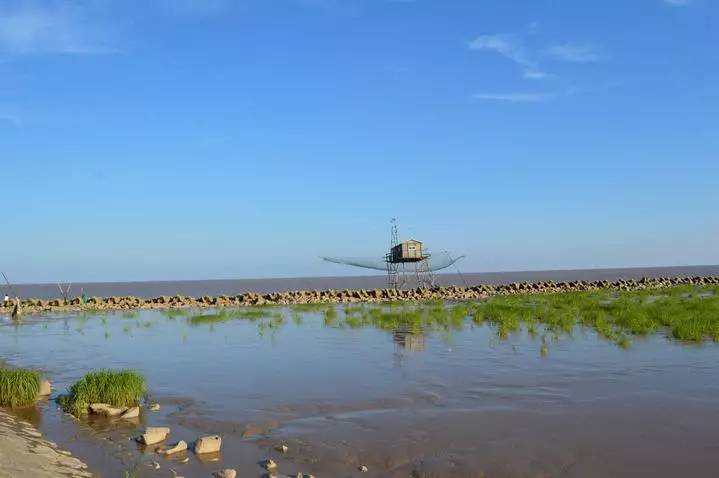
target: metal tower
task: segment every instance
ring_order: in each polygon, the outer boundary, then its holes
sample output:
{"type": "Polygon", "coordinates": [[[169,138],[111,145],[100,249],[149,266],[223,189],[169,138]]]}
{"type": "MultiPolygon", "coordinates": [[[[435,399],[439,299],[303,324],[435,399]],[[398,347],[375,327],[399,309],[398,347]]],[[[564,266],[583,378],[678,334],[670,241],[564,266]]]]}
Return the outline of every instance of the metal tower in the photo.
{"type": "Polygon", "coordinates": [[[392,217],[391,222],[391,238],[390,251],[386,256],[386,260],[388,276],[388,280],[387,284],[389,289],[402,289],[404,285],[405,280],[404,276],[400,274],[399,268],[401,263],[392,260],[392,251],[399,245],[397,219],[392,217]]]}

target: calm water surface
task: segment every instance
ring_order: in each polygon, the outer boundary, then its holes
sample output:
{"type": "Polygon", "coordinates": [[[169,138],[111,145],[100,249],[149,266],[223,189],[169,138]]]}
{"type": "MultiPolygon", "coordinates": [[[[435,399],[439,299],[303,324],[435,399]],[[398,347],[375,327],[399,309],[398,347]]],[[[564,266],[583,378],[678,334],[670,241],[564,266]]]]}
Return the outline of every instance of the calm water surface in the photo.
{"type": "Polygon", "coordinates": [[[219,467],[237,467],[241,476],[263,476],[257,461],[272,456],[283,473],[311,472],[319,477],[378,476],[624,477],[647,476],[715,476],[719,465],[719,345],[682,345],[659,334],[636,340],[627,351],[598,338],[592,330],[577,329],[572,336],[544,337],[549,350],[543,349],[541,337],[519,332],[500,342],[492,326],[476,326],[468,319],[457,327],[411,334],[404,330],[342,327],[343,307],[337,307],[339,322],[327,325],[322,313],[274,309],[275,319],[232,319],[224,322],[195,324],[185,316],[170,317],[156,310],[129,314],[29,316],[19,327],[4,320],[0,325],[0,356],[14,365],[41,368],[60,392],[89,369],[134,367],[147,376],[151,400],[163,404],[160,413],[146,412],[138,423],[119,425],[100,420],[83,424],[59,412],[53,402],[22,412],[52,439],[84,458],[101,476],[121,476],[125,470],[135,470],[139,476],[172,476],[171,468],[185,476],[208,476],[219,467]],[[225,442],[218,461],[203,463],[190,453],[188,465],[166,460],[128,441],[146,424],[171,426],[171,440],[191,441],[204,434],[221,434],[225,442]],[[291,449],[285,457],[272,450],[281,441],[291,449]],[[367,475],[355,470],[360,463],[370,467],[367,475]],[[145,465],[154,460],[162,466],[158,471],[145,465]]]}

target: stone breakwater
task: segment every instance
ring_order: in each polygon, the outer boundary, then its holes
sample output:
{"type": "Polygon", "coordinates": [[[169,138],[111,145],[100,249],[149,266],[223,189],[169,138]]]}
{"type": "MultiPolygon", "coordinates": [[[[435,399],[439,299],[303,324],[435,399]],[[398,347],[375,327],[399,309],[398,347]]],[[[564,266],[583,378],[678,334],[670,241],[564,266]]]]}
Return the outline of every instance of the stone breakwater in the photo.
{"type": "MultiPolygon", "coordinates": [[[[91,297],[83,304],[80,298],[68,299],[26,299],[19,301],[22,313],[74,311],[153,309],[234,307],[272,305],[285,305],[368,302],[442,300],[457,301],[482,299],[499,295],[553,293],[604,290],[626,290],[659,289],[683,285],[719,285],[719,276],[675,278],[668,277],[633,279],[622,279],[614,281],[583,281],[555,282],[551,281],[527,282],[493,285],[455,286],[401,290],[383,289],[289,291],[264,294],[249,292],[236,295],[229,295],[194,297],[176,295],[151,298],[141,298],[132,296],[118,297],[91,297]]],[[[0,310],[9,314],[14,304],[10,301],[0,304],[0,310]]]]}

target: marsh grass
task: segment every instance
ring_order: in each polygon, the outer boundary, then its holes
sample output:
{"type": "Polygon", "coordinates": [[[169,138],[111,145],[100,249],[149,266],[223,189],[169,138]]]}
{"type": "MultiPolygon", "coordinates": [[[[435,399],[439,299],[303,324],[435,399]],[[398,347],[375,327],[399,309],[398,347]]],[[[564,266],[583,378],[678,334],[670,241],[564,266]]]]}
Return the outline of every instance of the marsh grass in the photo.
{"type": "Polygon", "coordinates": [[[575,326],[592,327],[600,337],[612,341],[622,348],[631,346],[631,336],[646,336],[662,329],[668,330],[674,338],[684,341],[699,342],[709,339],[719,342],[719,287],[701,287],[683,286],[659,291],[646,290],[638,291],[602,291],[531,295],[499,296],[471,305],[473,319],[476,324],[488,323],[496,328],[500,338],[506,338],[509,333],[520,330],[524,324],[530,334],[536,334],[540,327],[549,332],[560,334],[571,334],[575,326]]]}
{"type": "Polygon", "coordinates": [[[167,318],[173,320],[181,316],[189,315],[190,311],[187,309],[172,308],[170,309],[165,309],[161,310],[161,314],[167,318]]]}
{"type": "Polygon", "coordinates": [[[608,290],[546,294],[524,294],[497,296],[479,302],[449,302],[445,301],[361,303],[341,305],[323,303],[294,305],[284,308],[270,305],[235,308],[223,308],[191,316],[184,310],[169,310],[164,314],[183,315],[190,326],[211,325],[237,319],[255,322],[261,335],[270,332],[274,334],[285,322],[285,317],[298,325],[305,323],[305,317],[311,315],[321,318],[326,327],[357,329],[371,327],[386,331],[405,330],[415,334],[438,330],[448,341],[453,332],[472,326],[487,326],[494,332],[498,341],[511,340],[515,334],[525,332],[531,339],[540,339],[540,355],[546,356],[551,344],[580,330],[591,329],[601,338],[612,342],[622,348],[630,347],[634,338],[666,331],[669,336],[682,341],[699,342],[709,339],[719,342],[719,286],[681,286],[667,289],[631,291],[608,290]]]}
{"type": "Polygon", "coordinates": [[[0,368],[0,406],[13,408],[18,407],[24,407],[32,405],[36,402],[40,387],[40,376],[39,372],[33,370],[0,368]]]}
{"type": "Polygon", "coordinates": [[[193,326],[197,326],[205,324],[214,324],[236,319],[242,319],[252,321],[264,321],[264,319],[268,319],[276,321],[282,318],[282,313],[277,307],[268,307],[258,306],[253,307],[234,309],[223,309],[210,313],[205,313],[193,315],[186,318],[188,325],[193,326]]]}
{"type": "Polygon", "coordinates": [[[289,306],[289,309],[293,312],[301,313],[306,312],[321,312],[325,310],[328,304],[322,303],[306,303],[304,304],[294,304],[289,306]]]}
{"type": "Polygon", "coordinates": [[[100,370],[88,373],[81,379],[70,387],[67,394],[59,400],[63,410],[76,416],[81,416],[87,413],[89,405],[93,403],[105,403],[119,407],[138,406],[147,389],[144,377],[138,372],[131,370],[121,370],[117,371],[107,370],[100,370]]]}

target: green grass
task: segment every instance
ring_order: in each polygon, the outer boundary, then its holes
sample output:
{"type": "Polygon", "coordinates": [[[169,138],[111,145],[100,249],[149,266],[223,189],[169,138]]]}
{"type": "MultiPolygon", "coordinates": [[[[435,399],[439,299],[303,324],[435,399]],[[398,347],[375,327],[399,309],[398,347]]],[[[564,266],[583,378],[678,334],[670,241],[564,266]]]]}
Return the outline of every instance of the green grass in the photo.
{"type": "Polygon", "coordinates": [[[24,407],[32,405],[36,402],[38,396],[40,385],[40,376],[39,372],[33,370],[0,368],[0,406],[7,407],[24,407]]]}
{"type": "Polygon", "coordinates": [[[188,325],[193,326],[197,326],[205,324],[213,324],[220,323],[235,319],[241,319],[253,321],[259,321],[264,322],[264,319],[270,319],[274,322],[282,318],[280,310],[276,307],[255,306],[235,309],[221,309],[215,312],[209,313],[204,313],[190,316],[186,318],[188,325]]]}
{"type": "Polygon", "coordinates": [[[613,341],[622,348],[631,346],[631,336],[643,336],[665,329],[675,338],[682,341],[699,342],[706,340],[719,341],[719,287],[704,287],[682,286],[663,290],[577,292],[540,295],[499,296],[472,305],[471,310],[474,322],[478,324],[487,323],[495,327],[500,338],[505,338],[512,332],[519,331],[524,324],[530,332],[536,333],[540,326],[547,331],[559,334],[570,334],[576,326],[592,327],[600,337],[613,341]]]}
{"type": "Polygon", "coordinates": [[[100,370],[88,373],[81,379],[70,387],[67,394],[60,401],[63,410],[77,416],[81,416],[87,413],[89,405],[95,403],[105,403],[119,407],[137,406],[146,392],[146,385],[144,377],[136,371],[130,370],[113,371],[109,370],[100,370]]]}
{"type": "Polygon", "coordinates": [[[171,309],[167,309],[161,310],[161,314],[168,318],[169,319],[173,320],[180,316],[189,315],[190,311],[186,309],[172,308],[171,309]]]}

